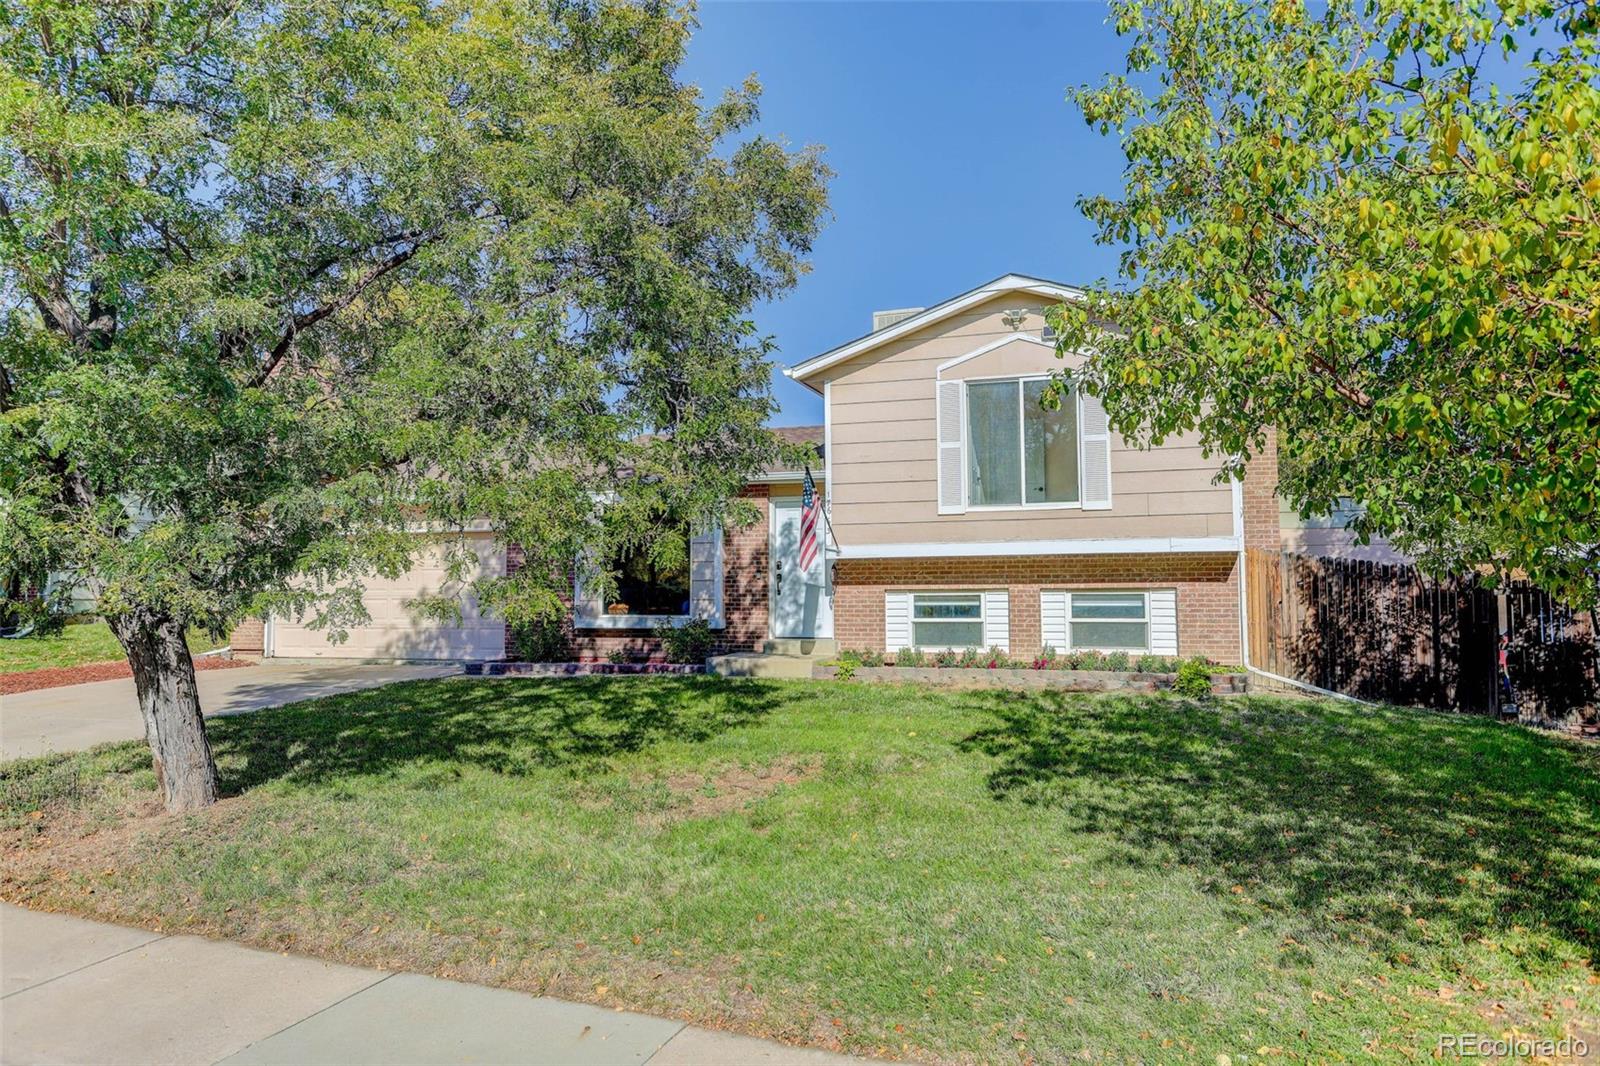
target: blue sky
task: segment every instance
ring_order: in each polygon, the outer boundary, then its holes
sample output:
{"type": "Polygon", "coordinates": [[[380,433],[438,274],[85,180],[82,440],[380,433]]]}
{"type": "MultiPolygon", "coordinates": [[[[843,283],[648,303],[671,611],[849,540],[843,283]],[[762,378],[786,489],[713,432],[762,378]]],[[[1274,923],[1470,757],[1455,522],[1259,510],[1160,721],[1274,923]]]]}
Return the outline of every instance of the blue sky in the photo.
{"type": "MultiPolygon", "coordinates": [[[[780,365],[794,363],[868,331],[872,309],[931,304],[1010,271],[1081,284],[1115,272],[1115,251],[1093,243],[1093,230],[1074,205],[1081,193],[1117,191],[1121,160],[1115,141],[1091,131],[1065,97],[1066,88],[1123,69],[1124,46],[1104,23],[1105,7],[1100,3],[738,2],[706,0],[683,74],[713,99],[754,71],[764,86],[760,131],[797,145],[820,144],[836,174],[830,190],[833,217],[816,246],[812,271],[785,299],[756,309],[757,326],[777,339],[780,365]]],[[[777,425],[821,423],[821,398],[776,373],[777,425]]]]}

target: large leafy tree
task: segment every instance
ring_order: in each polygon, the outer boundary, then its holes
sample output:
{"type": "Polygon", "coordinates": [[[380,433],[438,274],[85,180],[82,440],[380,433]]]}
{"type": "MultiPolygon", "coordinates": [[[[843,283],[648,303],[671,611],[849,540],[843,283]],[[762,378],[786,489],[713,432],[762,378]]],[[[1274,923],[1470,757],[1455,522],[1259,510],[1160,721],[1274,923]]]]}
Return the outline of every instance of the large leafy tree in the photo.
{"type": "Polygon", "coordinates": [[[1080,202],[1104,242],[1124,244],[1120,278],[1060,312],[1063,348],[1094,347],[1099,353],[1083,374],[1123,431],[1146,440],[1193,429],[1232,463],[1263,446],[1274,427],[1282,465],[1281,493],[1305,514],[1329,514],[1345,499],[1359,505],[1358,532],[1386,535],[1436,569],[1518,570],[1576,600],[1592,599],[1600,536],[1600,79],[1595,56],[1596,4],[1539,0],[1336,0],[1321,6],[1286,0],[1116,0],[1111,19],[1130,43],[1127,73],[1072,93],[1091,125],[1119,135],[1126,160],[1124,193],[1080,202]]]}
{"type": "Polygon", "coordinates": [[[465,0],[403,5],[381,0],[21,0],[0,5],[0,543],[8,571],[69,573],[90,587],[131,662],[158,775],[170,808],[209,804],[218,791],[183,633],[193,623],[221,631],[247,612],[310,612],[334,630],[362,617],[360,580],[401,570],[431,537],[465,578],[470,551],[456,533],[482,522],[523,546],[529,562],[514,578],[481,580],[476,591],[513,621],[555,611],[573,558],[607,558],[616,547],[681,554],[680,523],[738,519],[729,501],[745,477],[772,455],[766,340],[752,332],[749,308],[794,284],[826,206],[820,158],[741,132],[756,115],[754,82],[709,106],[677,77],[693,13],[664,2],[465,0]]]}

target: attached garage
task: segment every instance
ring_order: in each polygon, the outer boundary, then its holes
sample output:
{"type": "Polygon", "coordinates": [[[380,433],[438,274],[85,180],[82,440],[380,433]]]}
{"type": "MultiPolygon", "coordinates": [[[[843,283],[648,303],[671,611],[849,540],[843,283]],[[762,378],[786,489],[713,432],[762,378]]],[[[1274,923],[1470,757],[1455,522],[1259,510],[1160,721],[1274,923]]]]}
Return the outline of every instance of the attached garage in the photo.
{"type": "MultiPolygon", "coordinates": [[[[405,603],[421,595],[461,591],[459,585],[447,581],[441,550],[431,549],[419,555],[412,569],[395,580],[373,577],[365,582],[364,602],[371,619],[368,624],[350,628],[346,640],[334,644],[323,631],[289,619],[273,618],[266,625],[264,654],[278,658],[496,660],[504,657],[504,624],[499,619],[480,617],[475,597],[469,592],[464,596],[461,622],[454,626],[412,616],[405,603]]],[[[468,538],[479,559],[479,575],[500,575],[505,573],[505,552],[490,534],[473,534],[468,538]]]]}

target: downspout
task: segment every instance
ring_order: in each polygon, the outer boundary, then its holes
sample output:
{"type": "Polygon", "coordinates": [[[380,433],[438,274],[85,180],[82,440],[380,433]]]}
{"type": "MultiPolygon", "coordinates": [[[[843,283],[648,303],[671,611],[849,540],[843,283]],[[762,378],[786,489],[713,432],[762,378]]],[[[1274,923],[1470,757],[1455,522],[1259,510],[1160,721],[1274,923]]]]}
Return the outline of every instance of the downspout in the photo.
{"type": "Polygon", "coordinates": [[[1246,672],[1311,693],[1364,706],[1378,706],[1371,702],[1258,668],[1249,661],[1248,595],[1246,571],[1247,560],[1244,527],[1242,484],[1238,479],[1233,479],[1234,528],[1239,543],[1236,567],[1238,578],[1238,604],[1240,625],[1241,663],[1246,672]]]}

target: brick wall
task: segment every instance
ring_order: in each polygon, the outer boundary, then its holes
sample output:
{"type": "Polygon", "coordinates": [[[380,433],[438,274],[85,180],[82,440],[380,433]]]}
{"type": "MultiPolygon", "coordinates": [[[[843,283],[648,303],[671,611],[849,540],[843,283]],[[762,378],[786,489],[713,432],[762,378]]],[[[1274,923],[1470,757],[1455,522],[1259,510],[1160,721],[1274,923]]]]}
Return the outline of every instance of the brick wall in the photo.
{"type": "Polygon", "coordinates": [[[230,634],[229,645],[235,653],[240,655],[261,656],[264,652],[264,622],[258,618],[249,618],[240,622],[230,634]]]}
{"type": "Polygon", "coordinates": [[[1032,656],[1041,650],[1039,595],[1041,588],[1174,588],[1177,592],[1180,655],[1203,655],[1222,662],[1238,663],[1240,654],[1235,554],[1224,553],[1186,553],[1165,555],[1146,554],[861,560],[839,560],[835,573],[834,632],[841,648],[896,650],[884,647],[884,594],[887,589],[977,589],[1008,588],[1010,595],[1011,654],[1032,656]]]}
{"type": "Polygon", "coordinates": [[[1276,489],[1278,478],[1278,460],[1275,430],[1269,428],[1263,453],[1251,458],[1242,485],[1242,502],[1245,543],[1247,547],[1261,548],[1276,551],[1281,549],[1280,515],[1276,489]]]}
{"type": "MultiPolygon", "coordinates": [[[[769,510],[765,505],[769,493],[766,485],[751,485],[741,494],[759,505],[759,521],[745,527],[724,531],[724,628],[716,632],[713,654],[756,650],[768,636],[769,510]]],[[[662,643],[649,629],[604,629],[572,628],[570,642],[574,657],[580,660],[605,660],[618,651],[632,660],[660,660],[664,658],[662,643]]],[[[507,575],[514,574],[524,561],[519,546],[511,545],[507,552],[507,575]]],[[[512,656],[514,651],[508,626],[506,655],[512,656]]]]}

